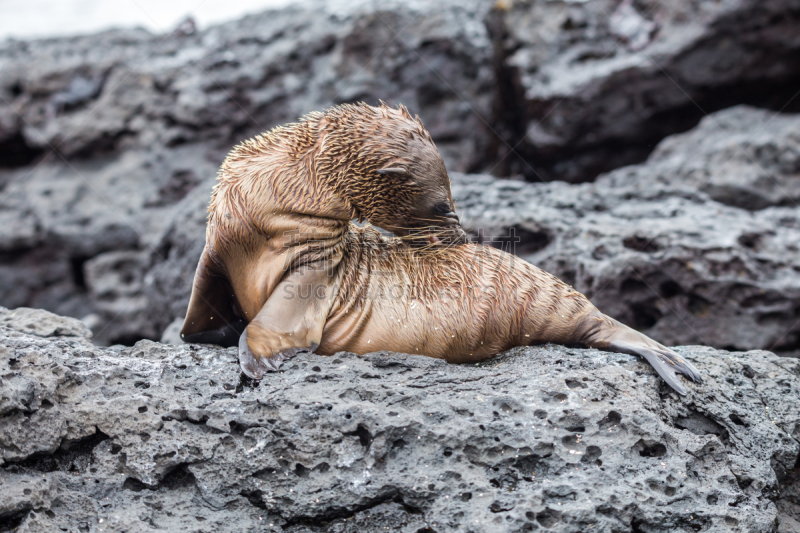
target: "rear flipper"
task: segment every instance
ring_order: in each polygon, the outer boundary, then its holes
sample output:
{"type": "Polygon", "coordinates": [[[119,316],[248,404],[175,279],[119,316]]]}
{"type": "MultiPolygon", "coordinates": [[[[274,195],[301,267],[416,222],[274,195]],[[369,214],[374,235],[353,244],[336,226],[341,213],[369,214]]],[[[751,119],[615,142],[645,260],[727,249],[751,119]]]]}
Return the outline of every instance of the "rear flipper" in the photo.
{"type": "Polygon", "coordinates": [[[592,313],[585,318],[586,334],[583,341],[589,347],[644,357],[667,383],[681,395],[686,395],[686,389],[677,377],[676,372],[698,383],[702,382],[699,372],[692,364],[670,349],[644,335],[597,311],[592,313]]]}

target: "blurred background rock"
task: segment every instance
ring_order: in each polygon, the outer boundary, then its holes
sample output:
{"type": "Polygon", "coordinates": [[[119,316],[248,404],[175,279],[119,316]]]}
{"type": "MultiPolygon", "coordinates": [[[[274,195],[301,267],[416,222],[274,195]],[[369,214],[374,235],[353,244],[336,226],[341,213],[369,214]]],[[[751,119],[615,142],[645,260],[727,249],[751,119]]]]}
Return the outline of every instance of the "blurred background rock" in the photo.
{"type": "Polygon", "coordinates": [[[209,0],[195,12],[143,2],[113,12],[121,19],[109,20],[99,2],[67,2],[33,15],[25,3],[2,1],[4,41],[0,42],[0,306],[41,308],[82,319],[101,344],[131,344],[142,338],[160,339],[169,325],[183,316],[204,237],[206,207],[217,168],[229,149],[242,140],[307,113],[345,102],[405,104],[425,122],[451,171],[457,205],[468,228],[483,241],[509,250],[572,283],[606,312],[667,344],[702,344],[737,350],[764,348],[788,355],[800,353],[800,132],[800,2],[791,0],[637,1],[502,1],[274,2],[268,11],[256,1],[230,6],[209,0]]]}

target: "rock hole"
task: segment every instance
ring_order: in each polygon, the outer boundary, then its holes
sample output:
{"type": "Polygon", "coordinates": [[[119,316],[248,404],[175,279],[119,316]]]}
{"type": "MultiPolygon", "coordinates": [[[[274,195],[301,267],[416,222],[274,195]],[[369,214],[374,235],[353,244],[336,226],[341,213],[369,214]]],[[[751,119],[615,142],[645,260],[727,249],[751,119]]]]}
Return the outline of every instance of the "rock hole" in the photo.
{"type": "Polygon", "coordinates": [[[565,383],[569,389],[574,389],[572,390],[581,388],[584,389],[588,387],[582,382],[578,380],[574,379],[567,379],[566,378],[565,383]]]}
{"type": "Polygon", "coordinates": [[[464,492],[460,494],[460,497],[461,501],[466,502],[470,501],[472,498],[472,493],[470,492],[464,492]]]}
{"type": "Polygon", "coordinates": [[[41,402],[41,408],[46,409],[52,408],[54,405],[53,403],[46,399],[43,399],[41,402]]]}
{"type": "Polygon", "coordinates": [[[620,286],[620,292],[626,294],[641,292],[647,292],[648,288],[646,284],[638,279],[632,278],[628,278],[623,280],[620,286]]]}
{"type": "Polygon", "coordinates": [[[633,328],[639,330],[649,329],[655,325],[663,316],[661,312],[653,302],[638,302],[630,305],[631,319],[633,328]]]}
{"type": "Polygon", "coordinates": [[[579,439],[579,435],[573,434],[562,437],[562,444],[568,449],[572,450],[576,450],[580,448],[579,439]]]}
{"type": "MultiPolygon", "coordinates": [[[[115,345],[132,346],[144,338],[140,335],[135,333],[131,333],[112,337],[109,341],[109,345],[115,345]]],[[[149,388],[149,384],[145,387],[145,388],[149,388]]]]}
{"type": "Polygon", "coordinates": [[[560,521],[561,513],[548,507],[543,511],[536,514],[536,520],[542,527],[547,528],[551,528],[557,524],[560,521]]]}
{"type": "Polygon", "coordinates": [[[739,236],[737,240],[740,245],[746,248],[754,250],[758,248],[760,244],[762,239],[762,235],[755,233],[746,233],[739,236]]]}
{"type": "Polygon", "coordinates": [[[753,480],[747,477],[742,477],[736,476],[735,478],[738,485],[741,490],[743,491],[745,490],[752,484],[753,480]]]}
{"type": "Polygon", "coordinates": [[[230,433],[236,435],[243,435],[248,428],[248,427],[235,421],[230,421],[229,423],[230,433]]]}
{"type": "Polygon", "coordinates": [[[489,509],[492,513],[496,513],[510,511],[515,506],[511,505],[506,505],[496,500],[490,504],[489,509]]]}
{"type": "Polygon", "coordinates": [[[347,433],[344,435],[353,436],[358,436],[360,444],[366,448],[370,446],[374,438],[367,428],[362,424],[358,424],[358,425],[355,431],[347,433]]]}
{"type": "Polygon", "coordinates": [[[147,406],[142,406],[138,408],[138,412],[140,413],[144,413],[148,411],[148,410],[147,406]]]}
{"type": "Polygon", "coordinates": [[[104,441],[110,438],[95,427],[95,433],[86,437],[72,441],[64,440],[58,449],[53,454],[35,454],[15,464],[41,472],[46,473],[57,471],[68,472],[87,472],[90,465],[94,463],[93,449],[104,441]]]}
{"type": "Polygon", "coordinates": [[[235,389],[235,393],[238,394],[242,392],[247,388],[254,389],[258,387],[261,381],[251,379],[243,373],[241,373],[237,384],[235,389]]]}
{"type": "Polygon", "coordinates": [[[650,441],[646,441],[641,439],[633,446],[633,450],[638,451],[639,455],[643,457],[662,457],[666,455],[667,449],[665,445],[661,443],[650,441]]]}
{"type": "Polygon", "coordinates": [[[161,487],[167,490],[174,490],[190,486],[195,484],[195,476],[189,471],[187,463],[179,463],[175,468],[166,473],[158,485],[158,487],[161,487]]]}
{"type": "Polygon", "coordinates": [[[728,444],[728,431],[722,426],[706,416],[696,411],[692,411],[687,417],[678,417],[673,420],[674,426],[680,429],[684,429],[701,436],[712,434],[717,436],[724,444],[728,444]]]}
{"type": "Polygon", "coordinates": [[[687,308],[690,313],[696,317],[703,318],[708,315],[711,305],[709,301],[701,296],[693,293],[688,296],[687,308]]]}
{"type": "Polygon", "coordinates": [[[444,449],[443,455],[446,457],[451,457],[453,452],[452,449],[448,447],[444,449]]]}
{"type": "Polygon", "coordinates": [[[780,324],[783,322],[792,322],[792,316],[787,312],[769,312],[769,313],[758,314],[757,321],[758,325],[765,326],[775,324],[780,324]]]}
{"type": "Polygon", "coordinates": [[[303,465],[299,463],[296,463],[294,471],[297,476],[302,478],[308,476],[308,469],[303,465]]]}
{"type": "Polygon", "coordinates": [[[0,168],[16,168],[25,166],[31,163],[43,154],[44,150],[32,147],[28,143],[24,136],[20,131],[0,142],[0,168]]]}
{"type": "Polygon", "coordinates": [[[613,427],[619,426],[622,417],[617,411],[611,411],[597,424],[601,430],[606,430],[613,427]]]}
{"type": "Polygon", "coordinates": [[[246,498],[250,504],[259,509],[267,510],[267,506],[263,499],[264,492],[259,490],[248,491],[244,490],[239,493],[246,498]]]}
{"type": "Polygon", "coordinates": [[[660,248],[655,239],[637,235],[626,237],[623,241],[623,247],[639,252],[646,253],[652,253],[658,251],[660,248]]]}
{"type": "Polygon", "coordinates": [[[581,458],[581,462],[588,463],[598,461],[599,457],[602,455],[602,451],[600,447],[593,445],[586,447],[584,454],[581,458]]]}
{"type": "Polygon", "coordinates": [[[70,268],[73,283],[78,290],[82,292],[86,291],[87,287],[84,268],[86,261],[91,258],[87,256],[74,256],[70,258],[70,268]]]}
{"type": "Polygon", "coordinates": [[[129,477],[125,479],[125,480],[122,486],[123,490],[129,490],[135,492],[140,492],[143,490],[148,488],[148,486],[139,480],[133,477],[129,477]]]}
{"type": "Polygon", "coordinates": [[[670,298],[683,293],[684,292],[681,286],[677,282],[670,280],[661,283],[659,287],[660,295],[665,298],[670,298]]]}
{"type": "Polygon", "coordinates": [[[737,425],[746,427],[749,425],[743,421],[738,415],[734,414],[730,414],[729,417],[732,422],[737,425]]]}
{"type": "Polygon", "coordinates": [[[543,249],[549,245],[552,240],[552,236],[547,232],[543,230],[535,231],[531,231],[519,225],[515,225],[505,229],[505,235],[499,236],[493,236],[489,244],[494,247],[515,255],[526,255],[535,253],[543,249]]]}

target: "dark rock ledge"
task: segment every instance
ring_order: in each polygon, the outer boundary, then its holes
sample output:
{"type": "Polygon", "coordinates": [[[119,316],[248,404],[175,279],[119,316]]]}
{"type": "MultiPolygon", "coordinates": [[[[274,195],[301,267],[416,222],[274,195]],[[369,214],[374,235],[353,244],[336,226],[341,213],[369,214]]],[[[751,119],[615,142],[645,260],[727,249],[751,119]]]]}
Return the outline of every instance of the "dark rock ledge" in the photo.
{"type": "Polygon", "coordinates": [[[42,311],[0,311],[0,531],[411,531],[618,531],[623,532],[794,531],[800,524],[800,489],[798,459],[800,428],[800,362],[761,351],[734,353],[696,346],[677,348],[701,369],[707,380],[680,399],[642,362],[629,356],[555,346],[514,349],[483,365],[451,365],[428,358],[380,352],[364,357],[344,353],[331,357],[299,356],[257,386],[241,379],[234,350],[195,345],[169,346],[143,340],[132,347],[95,347],[73,322],[42,311]],[[52,327],[30,330],[37,316],[52,327]]]}

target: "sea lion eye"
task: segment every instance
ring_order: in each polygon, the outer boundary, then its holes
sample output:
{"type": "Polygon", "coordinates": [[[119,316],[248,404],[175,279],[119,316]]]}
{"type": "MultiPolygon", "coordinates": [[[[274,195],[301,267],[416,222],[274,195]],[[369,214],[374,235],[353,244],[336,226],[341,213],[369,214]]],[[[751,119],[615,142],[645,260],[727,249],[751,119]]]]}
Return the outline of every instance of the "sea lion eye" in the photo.
{"type": "Polygon", "coordinates": [[[389,167],[377,170],[377,173],[383,175],[389,175],[406,176],[410,175],[407,169],[400,167],[389,167]]]}

